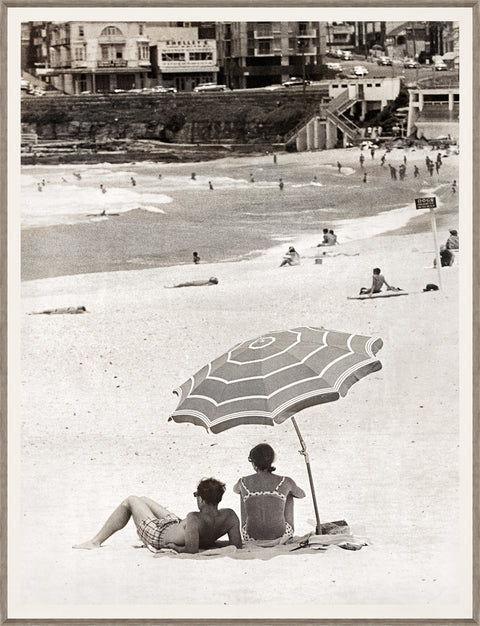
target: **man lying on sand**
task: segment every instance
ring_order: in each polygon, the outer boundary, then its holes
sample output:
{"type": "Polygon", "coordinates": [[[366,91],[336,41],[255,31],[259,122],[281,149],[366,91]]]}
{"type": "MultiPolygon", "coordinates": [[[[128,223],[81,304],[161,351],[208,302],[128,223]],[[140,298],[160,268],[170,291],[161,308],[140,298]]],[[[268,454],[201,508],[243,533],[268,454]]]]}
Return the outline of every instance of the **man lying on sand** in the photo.
{"type": "Polygon", "coordinates": [[[228,533],[229,544],[241,549],[242,543],[238,516],[232,509],[217,509],[225,491],[225,484],[213,478],[200,480],[194,495],[199,511],[189,512],[184,521],[159,504],[146,497],[129,496],[114,510],[101,529],[92,539],[84,543],[71,546],[78,549],[97,549],[113,534],[125,527],[132,515],[137,529],[138,536],[146,546],[155,550],[169,548],[181,553],[198,553],[200,548],[213,548],[215,541],[228,533]]]}
{"type": "Polygon", "coordinates": [[[78,306],[76,307],[68,307],[53,309],[48,309],[43,311],[30,313],[31,315],[40,314],[81,314],[87,311],[85,306],[78,306]]]}
{"type": "Polygon", "coordinates": [[[171,286],[165,286],[165,288],[176,288],[194,286],[214,285],[218,284],[218,279],[215,277],[211,277],[210,279],[206,280],[199,280],[182,283],[171,286]]]}

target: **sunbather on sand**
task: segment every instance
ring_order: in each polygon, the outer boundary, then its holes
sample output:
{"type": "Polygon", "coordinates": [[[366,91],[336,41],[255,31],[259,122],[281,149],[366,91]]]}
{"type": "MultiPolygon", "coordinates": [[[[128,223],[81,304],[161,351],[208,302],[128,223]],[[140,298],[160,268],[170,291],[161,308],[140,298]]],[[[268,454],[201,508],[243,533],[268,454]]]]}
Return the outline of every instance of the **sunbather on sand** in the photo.
{"type": "Polygon", "coordinates": [[[394,288],[388,284],[381,272],[381,268],[374,268],[372,278],[372,285],[369,289],[365,288],[361,288],[360,293],[362,295],[370,295],[380,293],[384,284],[387,288],[387,290],[393,290],[394,288]]]}
{"type": "Polygon", "coordinates": [[[225,491],[225,485],[214,478],[200,480],[194,495],[199,511],[190,512],[183,520],[161,505],[146,497],[129,496],[114,510],[101,529],[91,540],[72,547],[89,550],[99,548],[107,539],[126,525],[132,516],[137,529],[137,534],[144,544],[155,551],[164,548],[169,548],[181,553],[198,553],[200,549],[213,547],[216,540],[228,533],[229,544],[241,548],[242,544],[238,517],[232,509],[217,509],[225,491]]]}
{"type": "Polygon", "coordinates": [[[167,288],[176,288],[194,286],[215,285],[219,282],[217,278],[215,277],[211,277],[210,279],[206,280],[198,280],[181,283],[171,286],[164,286],[167,288]]]}
{"type": "Polygon", "coordinates": [[[49,309],[37,312],[29,313],[33,315],[40,314],[48,314],[46,315],[55,314],[81,314],[87,311],[85,306],[79,306],[75,307],[66,307],[54,309],[49,309]]]}
{"type": "Polygon", "coordinates": [[[279,539],[281,544],[287,542],[293,535],[294,529],[293,498],[305,498],[305,493],[291,478],[274,474],[275,469],[272,465],[275,454],[271,446],[267,444],[259,444],[250,451],[248,459],[252,464],[256,473],[240,478],[232,490],[240,495],[241,505],[242,534],[244,541],[267,540],[279,539]]]}

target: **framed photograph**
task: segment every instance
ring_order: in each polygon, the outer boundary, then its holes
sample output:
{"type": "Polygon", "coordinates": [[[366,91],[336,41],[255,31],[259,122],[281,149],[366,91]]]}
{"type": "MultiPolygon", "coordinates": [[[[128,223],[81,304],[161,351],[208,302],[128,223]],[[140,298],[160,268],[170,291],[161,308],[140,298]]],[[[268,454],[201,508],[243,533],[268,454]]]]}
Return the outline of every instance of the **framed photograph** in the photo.
{"type": "Polygon", "coordinates": [[[479,2],[265,2],[262,6],[195,2],[34,2],[2,1],[2,307],[2,489],[2,623],[81,623],[224,624],[479,624],[478,419],[479,2]]]}

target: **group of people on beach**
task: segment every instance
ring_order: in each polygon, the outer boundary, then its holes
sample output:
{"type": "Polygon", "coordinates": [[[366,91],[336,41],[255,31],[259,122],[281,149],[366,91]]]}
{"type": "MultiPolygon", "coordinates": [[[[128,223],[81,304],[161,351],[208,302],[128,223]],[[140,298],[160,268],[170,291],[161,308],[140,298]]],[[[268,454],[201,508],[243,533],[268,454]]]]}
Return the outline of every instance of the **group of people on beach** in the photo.
{"type": "MultiPolygon", "coordinates": [[[[449,232],[449,236],[447,239],[445,244],[440,246],[439,252],[440,262],[441,267],[448,267],[453,265],[455,257],[454,250],[457,251],[459,250],[459,237],[457,229],[451,229],[449,232]]],[[[436,259],[434,259],[434,266],[436,266],[436,259]]]]}
{"type": "Polygon", "coordinates": [[[199,482],[193,494],[198,510],[190,512],[182,519],[162,505],[147,497],[129,496],[119,504],[93,538],[83,543],[75,544],[72,548],[89,549],[100,548],[105,541],[115,533],[125,527],[132,516],[139,537],[144,546],[155,552],[164,549],[171,549],[178,553],[197,553],[202,549],[213,548],[217,540],[227,534],[229,544],[241,549],[244,542],[270,542],[274,545],[288,542],[294,535],[294,498],[304,498],[306,493],[290,477],[277,475],[273,464],[275,453],[270,444],[262,443],[251,449],[248,458],[253,467],[253,473],[240,478],[233,488],[234,493],[240,495],[240,520],[233,508],[218,509],[226,488],[225,484],[214,478],[205,478],[199,482]]]}
{"type": "Polygon", "coordinates": [[[338,241],[337,236],[332,229],[324,228],[323,231],[323,238],[321,243],[317,244],[317,247],[330,246],[337,245],[338,241]]]}

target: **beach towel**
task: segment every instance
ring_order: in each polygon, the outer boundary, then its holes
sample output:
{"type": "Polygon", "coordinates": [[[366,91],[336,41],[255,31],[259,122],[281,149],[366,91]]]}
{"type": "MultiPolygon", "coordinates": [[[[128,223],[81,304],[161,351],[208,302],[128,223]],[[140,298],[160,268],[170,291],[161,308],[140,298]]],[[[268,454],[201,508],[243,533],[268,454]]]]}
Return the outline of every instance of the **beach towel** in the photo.
{"type": "Polygon", "coordinates": [[[259,542],[252,541],[244,543],[243,548],[239,549],[231,545],[223,545],[217,541],[217,546],[211,549],[203,550],[196,554],[178,553],[170,549],[162,549],[154,554],[154,558],[168,557],[173,558],[202,560],[225,557],[243,560],[267,560],[279,556],[292,556],[304,554],[318,554],[330,549],[342,549],[352,551],[359,550],[364,547],[370,545],[370,541],[362,537],[356,537],[349,532],[343,534],[329,535],[315,535],[311,533],[303,536],[295,536],[288,543],[272,545],[267,547],[259,542]]]}

